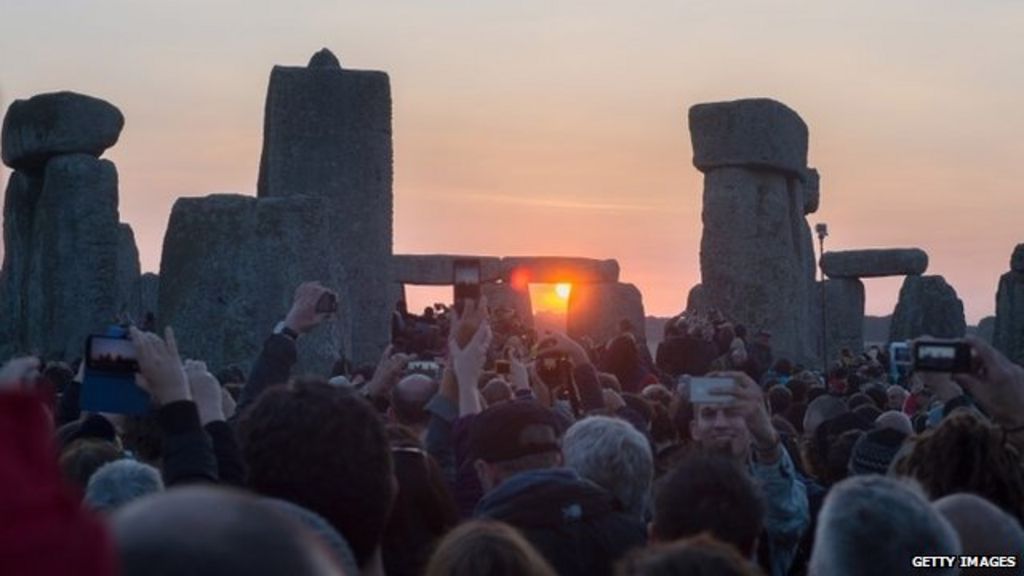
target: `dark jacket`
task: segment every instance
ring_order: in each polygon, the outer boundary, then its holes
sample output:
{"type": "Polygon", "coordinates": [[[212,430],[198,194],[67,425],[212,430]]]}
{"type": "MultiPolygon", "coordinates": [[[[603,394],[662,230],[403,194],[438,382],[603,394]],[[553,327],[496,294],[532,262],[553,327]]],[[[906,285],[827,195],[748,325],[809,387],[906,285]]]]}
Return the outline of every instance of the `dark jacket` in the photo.
{"type": "Polygon", "coordinates": [[[580,477],[574,470],[562,468],[535,470],[515,475],[490,492],[480,502],[474,515],[479,518],[489,518],[505,522],[519,529],[561,575],[593,575],[612,574],[616,562],[630,550],[645,545],[645,527],[641,520],[625,513],[612,495],[593,483],[580,477]]]}

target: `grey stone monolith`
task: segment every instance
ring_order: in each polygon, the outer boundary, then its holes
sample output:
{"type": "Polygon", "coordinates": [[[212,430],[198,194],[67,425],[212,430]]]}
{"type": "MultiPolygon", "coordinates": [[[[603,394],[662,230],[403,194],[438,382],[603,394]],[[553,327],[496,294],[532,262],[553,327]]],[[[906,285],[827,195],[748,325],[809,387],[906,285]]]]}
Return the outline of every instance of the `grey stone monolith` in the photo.
{"type": "Polygon", "coordinates": [[[645,315],[641,293],[635,285],[623,283],[611,283],[609,284],[584,284],[574,285],[570,294],[566,323],[567,332],[570,337],[577,339],[588,337],[595,343],[600,344],[614,337],[620,333],[619,325],[622,320],[629,320],[635,328],[639,340],[644,340],[645,315]]]}
{"type": "Polygon", "coordinates": [[[890,327],[890,341],[905,341],[925,335],[938,338],[959,338],[965,336],[966,326],[963,305],[955,291],[942,276],[928,275],[924,276],[907,276],[902,285],[890,327]]]}
{"type": "Polygon", "coordinates": [[[119,223],[117,170],[112,163],[86,154],[56,156],[46,163],[41,193],[32,214],[31,249],[23,313],[26,345],[47,357],[69,360],[82,356],[87,335],[104,329],[118,320],[119,287],[118,282],[119,223]]]}
{"type": "Polygon", "coordinates": [[[118,247],[118,266],[117,270],[118,302],[117,310],[119,316],[125,320],[131,320],[137,324],[143,320],[137,315],[141,305],[141,295],[139,291],[139,281],[141,274],[139,258],[139,254],[132,229],[127,223],[120,223],[118,227],[119,238],[118,247]]]}
{"type": "Polygon", "coordinates": [[[928,256],[923,250],[912,248],[892,248],[888,249],[870,249],[826,252],[822,259],[823,270],[831,278],[860,278],[894,276],[922,275],[928,267],[928,256]]]}
{"type": "Polygon", "coordinates": [[[500,308],[505,308],[515,311],[523,326],[533,327],[533,313],[530,293],[528,288],[516,289],[508,283],[488,283],[481,286],[481,294],[487,298],[488,306],[493,313],[500,308]]]}
{"type": "Polygon", "coordinates": [[[142,324],[151,318],[155,321],[158,321],[157,315],[159,304],[159,276],[154,273],[144,273],[139,277],[137,290],[139,294],[139,307],[135,314],[136,322],[142,324]]]}
{"type": "Polygon", "coordinates": [[[496,257],[482,256],[450,255],[434,254],[402,254],[393,256],[391,269],[393,281],[404,284],[417,285],[452,285],[453,281],[454,261],[461,259],[470,259],[479,260],[481,269],[481,282],[493,282],[502,278],[502,260],[496,257]]]}
{"type": "Polygon", "coordinates": [[[803,180],[805,193],[804,196],[804,211],[805,215],[817,212],[820,204],[820,174],[815,168],[809,168],[806,172],[803,180]]]}
{"type": "Polygon", "coordinates": [[[863,352],[864,342],[865,293],[863,283],[856,278],[826,279],[825,292],[827,308],[826,325],[828,366],[834,364],[839,358],[841,350],[846,348],[856,355],[863,352]]]}
{"type": "Polygon", "coordinates": [[[388,342],[390,310],[388,285],[392,282],[391,268],[393,215],[391,98],[389,78],[385,72],[342,69],[326,50],[313,56],[308,67],[275,66],[271,74],[266,101],[263,146],[258,185],[259,198],[301,196],[323,197],[330,230],[327,242],[316,249],[320,257],[344,263],[352,298],[353,359],[357,362],[376,362],[388,342]]]}
{"type": "Polygon", "coordinates": [[[302,338],[298,365],[293,373],[327,374],[342,349],[349,349],[350,311],[355,305],[347,293],[346,276],[339,259],[326,258],[321,248],[329,245],[331,231],[326,199],[309,197],[257,198],[233,195],[214,195],[202,198],[182,198],[175,202],[164,241],[159,280],[159,324],[175,327],[182,356],[205,360],[213,370],[235,365],[248,369],[259,354],[263,341],[288,312],[296,287],[304,281],[318,281],[339,293],[339,312],[333,319],[302,338]]]}
{"type": "Polygon", "coordinates": [[[996,316],[987,316],[979,320],[975,334],[980,338],[992,345],[994,337],[996,320],[996,316]]]}
{"type": "Polygon", "coordinates": [[[124,124],[124,117],[115,106],[101,99],[72,92],[65,91],[37,95],[25,100],[17,100],[12,103],[4,118],[0,140],[3,163],[16,170],[23,170],[36,173],[41,172],[49,159],[58,155],[82,153],[97,157],[116,143],[124,124]]]}
{"type": "Polygon", "coordinates": [[[813,297],[815,261],[811,234],[804,215],[814,205],[818,187],[807,166],[808,133],[806,125],[794,111],[776,101],[757,99],[696,105],[689,112],[695,166],[705,173],[702,218],[704,226],[701,243],[701,284],[707,305],[718,309],[727,318],[753,330],[766,329],[772,332],[776,357],[804,363],[812,363],[819,357],[819,338],[815,334],[813,297]]]}
{"type": "Polygon", "coordinates": [[[32,229],[34,209],[42,190],[42,179],[33,177],[23,172],[13,172],[7,182],[4,200],[4,221],[3,226],[4,256],[0,274],[0,362],[16,354],[29,352],[26,341],[26,297],[32,248],[32,229]]]}
{"type": "Polygon", "coordinates": [[[1010,359],[1020,365],[1024,365],[1024,244],[1020,244],[1015,247],[1010,260],[1011,269],[1000,278],[996,300],[996,316],[992,340],[994,346],[1010,359]]]}

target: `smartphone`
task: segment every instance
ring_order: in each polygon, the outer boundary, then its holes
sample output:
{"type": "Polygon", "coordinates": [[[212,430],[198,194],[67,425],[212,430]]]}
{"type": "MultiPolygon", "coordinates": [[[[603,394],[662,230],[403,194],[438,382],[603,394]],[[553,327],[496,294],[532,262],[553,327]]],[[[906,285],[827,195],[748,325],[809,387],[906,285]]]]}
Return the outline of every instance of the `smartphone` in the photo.
{"type": "Polygon", "coordinates": [[[709,391],[715,388],[730,387],[735,385],[734,379],[725,377],[692,377],[689,382],[689,400],[691,404],[729,404],[735,402],[735,397],[722,394],[713,394],[709,391]]]}
{"type": "Polygon", "coordinates": [[[83,375],[80,403],[83,410],[93,412],[104,412],[122,414],[144,414],[150,409],[150,395],[137,385],[135,378],[139,368],[134,346],[123,329],[111,328],[106,334],[89,336],[86,342],[85,367],[83,375]]]}
{"type": "Polygon", "coordinates": [[[412,374],[420,374],[428,376],[435,379],[439,378],[442,372],[441,365],[434,361],[412,361],[407,364],[406,372],[412,374]]]}
{"type": "Polygon", "coordinates": [[[456,310],[461,314],[463,302],[468,299],[476,301],[480,300],[481,264],[479,259],[456,259],[453,263],[453,285],[454,289],[453,300],[456,310]]]}
{"type": "Polygon", "coordinates": [[[549,389],[555,389],[564,386],[572,381],[572,363],[567,354],[563,353],[549,353],[538,358],[536,368],[538,377],[542,380],[549,389]]]}
{"type": "Polygon", "coordinates": [[[913,346],[913,370],[918,371],[955,373],[967,373],[972,371],[972,352],[970,346],[964,342],[958,341],[944,341],[940,340],[930,341],[919,340],[913,346]]]}
{"type": "Polygon", "coordinates": [[[912,361],[910,347],[907,342],[893,342],[890,346],[890,357],[893,365],[898,366],[911,366],[913,362],[912,361]]]}
{"type": "Polygon", "coordinates": [[[333,313],[337,311],[337,296],[332,292],[324,292],[318,300],[315,309],[315,313],[333,313]]]}

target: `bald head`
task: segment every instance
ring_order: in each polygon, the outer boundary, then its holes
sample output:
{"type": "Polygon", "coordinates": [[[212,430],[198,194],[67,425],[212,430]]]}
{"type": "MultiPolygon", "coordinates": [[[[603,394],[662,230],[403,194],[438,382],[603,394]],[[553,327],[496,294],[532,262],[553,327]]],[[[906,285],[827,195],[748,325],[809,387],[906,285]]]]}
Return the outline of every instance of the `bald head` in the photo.
{"type": "Polygon", "coordinates": [[[812,401],[808,406],[805,412],[803,426],[805,435],[809,437],[813,436],[818,427],[824,422],[849,411],[846,403],[839,397],[825,394],[812,401]]]}
{"type": "Polygon", "coordinates": [[[420,374],[412,374],[401,379],[392,391],[391,404],[396,418],[399,423],[408,426],[424,426],[429,419],[429,415],[424,408],[431,398],[438,392],[439,386],[438,382],[428,376],[420,374]]]}
{"type": "Polygon", "coordinates": [[[239,492],[207,487],[187,487],[138,500],[117,511],[113,517],[113,527],[124,576],[146,575],[153,576],[188,574],[195,576],[222,576],[226,574],[246,574],[250,576],[293,574],[316,576],[336,576],[342,574],[324,545],[298,523],[256,498],[239,492]]]}
{"type": "MultiPolygon", "coordinates": [[[[985,499],[972,494],[959,493],[950,495],[935,501],[934,505],[941,515],[950,522],[959,536],[964,554],[980,556],[1014,556],[1017,560],[1017,566],[1022,566],[1024,547],[1024,532],[1016,519],[985,499]]],[[[988,571],[972,571],[971,574],[1006,573],[1005,569],[992,568],[988,571]]]]}

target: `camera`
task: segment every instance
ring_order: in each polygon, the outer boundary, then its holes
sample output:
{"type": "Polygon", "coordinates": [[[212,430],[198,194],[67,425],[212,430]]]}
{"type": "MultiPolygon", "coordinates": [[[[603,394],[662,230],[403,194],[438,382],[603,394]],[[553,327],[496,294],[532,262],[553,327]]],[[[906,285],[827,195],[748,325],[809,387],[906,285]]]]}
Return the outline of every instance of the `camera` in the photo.
{"type": "Polygon", "coordinates": [[[938,340],[918,340],[913,347],[913,370],[918,371],[954,373],[967,373],[972,371],[972,350],[967,343],[960,341],[938,340]]]}
{"type": "Polygon", "coordinates": [[[735,402],[735,397],[723,394],[714,394],[710,392],[713,389],[733,386],[734,382],[732,378],[717,377],[694,377],[689,380],[689,400],[691,404],[729,404],[735,402]]]}
{"type": "Polygon", "coordinates": [[[337,311],[337,296],[332,292],[325,292],[320,297],[317,302],[315,309],[315,312],[320,313],[333,313],[337,311]]]}

